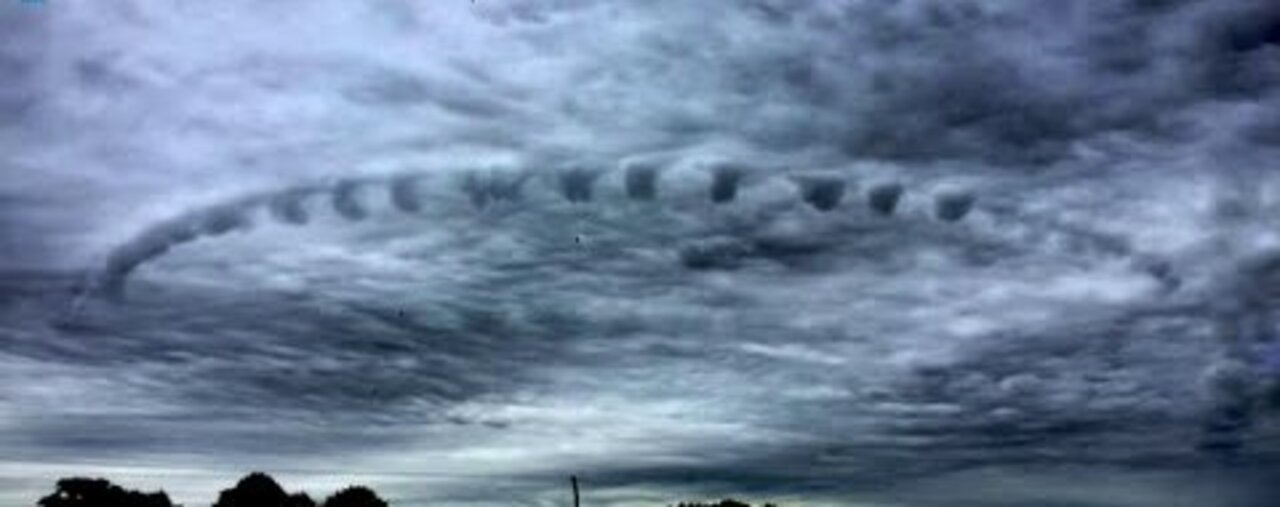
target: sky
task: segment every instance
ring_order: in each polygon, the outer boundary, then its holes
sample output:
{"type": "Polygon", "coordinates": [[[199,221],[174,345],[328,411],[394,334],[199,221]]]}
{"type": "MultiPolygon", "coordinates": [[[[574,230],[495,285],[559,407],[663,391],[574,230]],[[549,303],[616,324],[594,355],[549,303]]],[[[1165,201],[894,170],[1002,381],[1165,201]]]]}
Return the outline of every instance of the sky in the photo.
{"type": "Polygon", "coordinates": [[[1280,471],[1280,177],[1280,8],[1269,0],[1082,0],[1077,2],[898,0],[589,1],[585,0],[224,0],[0,0],[0,505],[31,505],[65,475],[101,475],[131,489],[165,489],[177,503],[205,506],[252,469],[320,497],[346,484],[367,484],[397,505],[566,505],[569,474],[580,476],[586,505],[654,505],[727,496],[792,505],[1057,507],[1270,506],[1280,471]]]}

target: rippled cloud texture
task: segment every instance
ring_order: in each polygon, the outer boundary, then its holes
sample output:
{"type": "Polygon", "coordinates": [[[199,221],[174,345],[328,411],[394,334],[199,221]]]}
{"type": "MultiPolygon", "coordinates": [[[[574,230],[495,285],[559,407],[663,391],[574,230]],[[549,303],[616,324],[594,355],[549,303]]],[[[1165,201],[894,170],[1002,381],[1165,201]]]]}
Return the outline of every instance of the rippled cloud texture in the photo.
{"type": "Polygon", "coordinates": [[[732,495],[790,503],[884,506],[1267,506],[1280,472],[1280,349],[1274,317],[1280,299],[1280,7],[1268,0],[926,1],[263,1],[13,1],[0,8],[0,504],[29,505],[65,474],[103,474],[130,488],[166,488],[178,502],[200,506],[249,469],[266,469],[291,487],[323,491],[354,482],[371,484],[396,504],[564,504],[568,474],[582,476],[587,503],[661,505],[677,499],[732,495]]]}

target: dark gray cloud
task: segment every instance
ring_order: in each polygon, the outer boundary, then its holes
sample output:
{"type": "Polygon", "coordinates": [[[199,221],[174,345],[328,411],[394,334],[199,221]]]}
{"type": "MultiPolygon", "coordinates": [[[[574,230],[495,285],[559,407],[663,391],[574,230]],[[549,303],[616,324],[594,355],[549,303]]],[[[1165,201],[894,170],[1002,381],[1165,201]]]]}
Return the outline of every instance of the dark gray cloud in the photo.
{"type": "Polygon", "coordinates": [[[1275,289],[1280,178],[1275,177],[1280,10],[1264,0],[991,4],[924,0],[813,2],[759,0],[730,2],[233,2],[214,5],[64,2],[0,5],[0,409],[0,503],[29,503],[62,475],[101,473],[138,488],[166,487],[180,502],[199,505],[248,469],[275,470],[290,487],[321,490],[366,481],[401,503],[560,503],[565,475],[580,474],[596,503],[661,505],[679,498],[742,495],[794,504],[1155,506],[1187,501],[1261,507],[1280,466],[1275,289]]]}

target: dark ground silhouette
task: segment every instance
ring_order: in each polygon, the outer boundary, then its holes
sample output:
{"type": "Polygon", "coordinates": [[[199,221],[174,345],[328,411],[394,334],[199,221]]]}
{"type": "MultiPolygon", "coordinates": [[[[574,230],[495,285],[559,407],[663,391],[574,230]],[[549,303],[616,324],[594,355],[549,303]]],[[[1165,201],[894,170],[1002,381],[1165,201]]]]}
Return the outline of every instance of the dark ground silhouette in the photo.
{"type": "MultiPolygon", "coordinates": [[[[213,507],[389,507],[388,503],[382,499],[370,488],[363,486],[349,486],[334,493],[318,504],[304,492],[289,493],[267,474],[260,472],[253,472],[243,477],[234,487],[221,491],[213,507]]],[[[104,479],[80,478],[63,478],[58,481],[54,493],[40,499],[37,503],[38,507],[175,507],[164,491],[149,493],[127,490],[104,479]]],[[[680,502],[673,507],[752,507],[751,505],[734,499],[725,499],[715,502],[680,502]]],[[[761,507],[778,507],[769,502],[761,507]]]]}
{"type": "Polygon", "coordinates": [[[362,486],[352,486],[337,492],[325,500],[324,507],[387,507],[387,504],[382,500],[371,490],[362,486]]]}
{"type": "MultiPolygon", "coordinates": [[[[221,491],[213,507],[389,507],[373,490],[363,486],[350,486],[335,493],[319,505],[304,492],[288,493],[270,476],[261,472],[253,472],[241,479],[234,487],[221,491]]],[[[175,507],[165,492],[145,493],[125,489],[104,479],[76,478],[66,478],[58,481],[55,492],[39,500],[37,506],[42,507],[175,507]]]]}
{"type": "Polygon", "coordinates": [[[55,492],[37,501],[40,507],[106,507],[110,506],[129,507],[169,507],[173,505],[166,493],[162,491],[153,493],[143,493],[121,488],[104,479],[77,478],[63,478],[57,482],[55,492]]]}
{"type": "MultiPolygon", "coordinates": [[[[713,503],[693,502],[683,502],[679,503],[674,507],[752,507],[751,505],[731,498],[726,498],[713,503]]],[[[778,507],[774,504],[770,503],[766,503],[761,506],[764,507],[778,507]]]]}
{"type": "MultiPolygon", "coordinates": [[[[315,502],[305,493],[288,494],[273,478],[263,472],[253,472],[241,479],[235,487],[221,491],[213,507],[316,507],[315,502]]],[[[380,504],[365,504],[371,507],[380,504]]]]}

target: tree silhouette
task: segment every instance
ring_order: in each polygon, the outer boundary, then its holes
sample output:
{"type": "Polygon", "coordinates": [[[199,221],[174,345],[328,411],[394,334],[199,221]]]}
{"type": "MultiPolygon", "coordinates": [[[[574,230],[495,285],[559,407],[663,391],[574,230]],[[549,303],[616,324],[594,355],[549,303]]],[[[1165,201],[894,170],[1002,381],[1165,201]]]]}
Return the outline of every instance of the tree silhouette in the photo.
{"type": "Polygon", "coordinates": [[[253,472],[241,479],[233,488],[222,491],[213,507],[314,507],[315,503],[304,493],[299,493],[292,495],[287,494],[281,486],[267,474],[260,472],[253,472]]]}
{"type": "Polygon", "coordinates": [[[287,504],[290,507],[316,507],[316,504],[310,496],[302,492],[298,492],[289,496],[289,500],[287,504]]]}
{"type": "Polygon", "coordinates": [[[366,487],[362,486],[352,486],[337,492],[325,500],[323,507],[386,507],[389,505],[377,496],[373,491],[366,487]]]}
{"type": "Polygon", "coordinates": [[[115,485],[104,479],[76,478],[65,478],[58,481],[55,492],[37,501],[40,507],[173,507],[170,499],[163,491],[152,493],[142,493],[137,491],[127,490],[115,485]]]}

